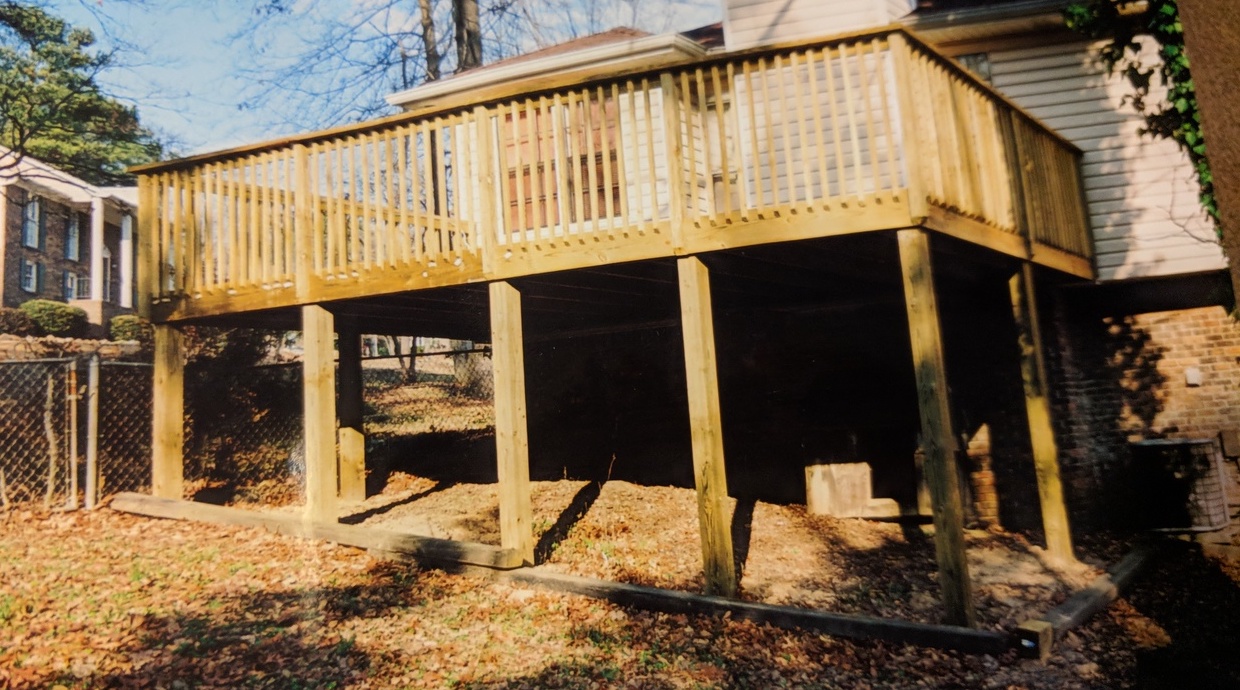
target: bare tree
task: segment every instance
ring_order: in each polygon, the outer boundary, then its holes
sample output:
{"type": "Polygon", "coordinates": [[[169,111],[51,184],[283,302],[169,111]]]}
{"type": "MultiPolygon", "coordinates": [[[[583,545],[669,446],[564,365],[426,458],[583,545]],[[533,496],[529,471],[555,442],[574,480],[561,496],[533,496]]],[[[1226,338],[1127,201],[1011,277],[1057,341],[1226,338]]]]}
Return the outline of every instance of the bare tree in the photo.
{"type": "Polygon", "coordinates": [[[416,0],[369,0],[365,2],[272,0],[232,0],[253,12],[254,21],[234,39],[240,53],[252,58],[242,71],[254,85],[244,107],[272,113],[272,124],[319,128],[390,113],[384,98],[391,93],[504,58],[618,26],[634,26],[654,33],[708,23],[718,17],[718,0],[416,0]]]}

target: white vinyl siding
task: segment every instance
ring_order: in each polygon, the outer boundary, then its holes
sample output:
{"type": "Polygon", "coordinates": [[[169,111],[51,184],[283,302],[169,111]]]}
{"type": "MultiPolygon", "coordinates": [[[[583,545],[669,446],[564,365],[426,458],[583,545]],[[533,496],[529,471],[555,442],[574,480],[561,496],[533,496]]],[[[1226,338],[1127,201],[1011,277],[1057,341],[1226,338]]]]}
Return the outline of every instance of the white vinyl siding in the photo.
{"type": "Polygon", "coordinates": [[[818,36],[824,36],[884,25],[910,12],[913,4],[910,0],[725,0],[725,43],[730,50],[818,36]]]}
{"type": "MultiPolygon", "coordinates": [[[[1210,222],[1199,206],[1197,185],[1187,158],[1173,142],[1139,135],[1144,122],[1122,99],[1130,92],[1126,80],[1106,76],[1105,69],[1094,60],[1097,45],[1078,43],[989,53],[993,86],[1083,149],[1083,182],[1094,235],[1097,267],[1101,281],[1212,270],[1226,266],[1210,222]]],[[[1158,93],[1151,94],[1151,102],[1157,102],[1158,93]]],[[[1142,59],[1153,60],[1152,53],[1142,59]]]]}

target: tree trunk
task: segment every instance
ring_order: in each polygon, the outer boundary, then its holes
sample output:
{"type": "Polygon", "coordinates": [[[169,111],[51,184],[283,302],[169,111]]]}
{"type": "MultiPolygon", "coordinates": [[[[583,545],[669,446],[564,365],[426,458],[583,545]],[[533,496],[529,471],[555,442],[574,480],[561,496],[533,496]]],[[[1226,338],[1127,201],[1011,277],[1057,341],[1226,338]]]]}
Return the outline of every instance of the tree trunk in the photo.
{"type": "Polygon", "coordinates": [[[432,13],[431,0],[418,0],[421,18],[422,32],[426,64],[426,81],[436,81],[441,77],[440,68],[441,58],[438,51],[437,41],[432,13]]]}
{"type": "Polygon", "coordinates": [[[482,42],[479,19],[479,9],[477,0],[453,0],[453,16],[455,27],[455,35],[457,50],[457,69],[458,73],[482,66],[482,42]]]}

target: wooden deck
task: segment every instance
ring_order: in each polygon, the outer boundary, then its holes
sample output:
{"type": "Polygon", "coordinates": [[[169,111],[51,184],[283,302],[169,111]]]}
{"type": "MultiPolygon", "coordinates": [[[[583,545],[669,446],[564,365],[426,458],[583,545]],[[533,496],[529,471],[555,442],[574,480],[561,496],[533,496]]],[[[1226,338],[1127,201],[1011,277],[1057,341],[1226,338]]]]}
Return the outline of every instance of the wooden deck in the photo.
{"type": "Polygon", "coordinates": [[[888,28],[816,42],[724,54],[644,73],[511,84],[395,117],[136,169],[140,177],[140,309],[158,322],[329,302],[816,237],[922,227],[1080,277],[1092,277],[1091,242],[1080,190],[1079,150],[903,29],[888,28]]]}

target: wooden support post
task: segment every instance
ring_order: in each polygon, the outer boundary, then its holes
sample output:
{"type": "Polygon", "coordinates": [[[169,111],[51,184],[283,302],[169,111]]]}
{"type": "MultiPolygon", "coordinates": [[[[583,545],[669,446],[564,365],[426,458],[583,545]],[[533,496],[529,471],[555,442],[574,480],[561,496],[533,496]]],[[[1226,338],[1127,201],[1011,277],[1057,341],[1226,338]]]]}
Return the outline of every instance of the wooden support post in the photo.
{"type": "Polygon", "coordinates": [[[489,287],[493,361],[494,395],[501,545],[504,549],[515,549],[527,564],[534,564],[534,544],[530,492],[528,443],[521,302],[520,292],[508,282],[493,282],[489,287]]]}
{"type": "Polygon", "coordinates": [[[687,257],[678,260],[680,300],[695,482],[698,498],[699,520],[707,593],[733,597],[738,589],[727,504],[728,495],[725,468],[711,296],[708,269],[698,257],[687,257]]]}
{"type": "Polygon", "coordinates": [[[933,280],[928,233],[921,229],[898,230],[898,240],[909,325],[910,339],[920,414],[925,475],[931,497],[940,585],[948,624],[973,627],[977,624],[964,545],[961,491],[957,466],[957,446],[951,420],[939,316],[933,280]]]}
{"type": "Polygon", "coordinates": [[[1045,535],[1048,551],[1055,558],[1074,560],[1070,529],[1061,481],[1057,446],[1054,437],[1034,284],[1033,265],[1023,261],[1021,270],[1008,281],[1014,317],[1017,326],[1021,361],[1021,370],[1032,451],[1036,473],[1045,535]]]}
{"type": "Polygon", "coordinates": [[[337,332],[338,350],[338,400],[337,404],[339,452],[339,497],[345,501],[361,501],[366,499],[366,445],[365,441],[361,347],[361,336],[355,319],[340,319],[337,332]]]}
{"type": "Polygon", "coordinates": [[[156,323],[153,327],[154,337],[152,419],[152,495],[163,498],[181,499],[183,490],[184,390],[184,342],[182,332],[174,326],[156,323]]]}
{"type": "Polygon", "coordinates": [[[313,304],[302,306],[303,350],[303,428],[306,494],[305,519],[314,522],[337,522],[337,486],[335,377],[333,315],[321,306],[313,304]]]}

